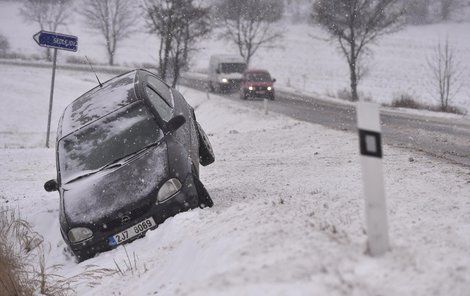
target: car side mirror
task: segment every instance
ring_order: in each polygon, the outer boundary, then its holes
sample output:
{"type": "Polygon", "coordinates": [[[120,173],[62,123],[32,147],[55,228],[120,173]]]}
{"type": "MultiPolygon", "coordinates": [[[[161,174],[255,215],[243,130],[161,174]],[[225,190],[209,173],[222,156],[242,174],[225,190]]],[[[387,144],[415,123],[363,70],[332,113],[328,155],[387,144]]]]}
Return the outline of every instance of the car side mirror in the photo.
{"type": "Polygon", "coordinates": [[[170,134],[174,132],[184,125],[186,121],[185,117],[182,115],[178,115],[170,119],[166,125],[166,129],[165,134],[170,134]]]}
{"type": "Polygon", "coordinates": [[[216,69],[216,73],[219,74],[220,74],[220,70],[218,69],[216,69]]]}
{"type": "Polygon", "coordinates": [[[58,185],[57,180],[53,179],[48,181],[44,184],[44,188],[47,192],[51,192],[58,191],[58,185]]]}
{"type": "Polygon", "coordinates": [[[274,77],[272,80],[273,83],[277,81],[276,80],[274,77]]]}

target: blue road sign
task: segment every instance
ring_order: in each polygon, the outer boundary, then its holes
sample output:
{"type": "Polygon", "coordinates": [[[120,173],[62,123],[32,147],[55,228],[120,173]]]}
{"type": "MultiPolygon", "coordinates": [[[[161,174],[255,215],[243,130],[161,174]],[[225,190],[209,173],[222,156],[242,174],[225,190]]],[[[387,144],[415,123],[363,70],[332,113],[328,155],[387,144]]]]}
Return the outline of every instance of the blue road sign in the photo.
{"type": "Polygon", "coordinates": [[[44,31],[40,31],[33,36],[33,38],[40,46],[76,52],[78,48],[78,37],[70,35],[68,35],[52,32],[44,31]]]}

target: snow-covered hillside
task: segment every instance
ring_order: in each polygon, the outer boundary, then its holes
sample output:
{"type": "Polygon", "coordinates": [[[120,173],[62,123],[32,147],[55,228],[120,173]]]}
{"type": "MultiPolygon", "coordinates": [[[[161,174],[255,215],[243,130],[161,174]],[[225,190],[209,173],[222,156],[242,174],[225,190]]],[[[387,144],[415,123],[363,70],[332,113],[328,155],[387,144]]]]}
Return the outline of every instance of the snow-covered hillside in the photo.
{"type": "MultiPolygon", "coordinates": [[[[180,89],[195,108],[198,119],[210,135],[217,157],[216,163],[202,170],[201,176],[215,202],[214,208],[193,210],[170,219],[142,239],[79,264],[63,252],[64,246],[59,230],[57,193],[45,193],[42,188],[43,182],[55,176],[54,150],[42,148],[47,113],[49,69],[2,66],[2,104],[8,103],[7,108],[0,108],[1,124],[12,136],[1,135],[0,147],[28,147],[18,149],[10,148],[0,149],[0,205],[19,209],[23,218],[28,219],[45,239],[47,266],[62,265],[55,273],[68,278],[82,272],[89,266],[116,269],[113,259],[125,270],[126,251],[132,259],[135,253],[137,268],[100,279],[81,279],[73,285],[79,295],[467,295],[470,284],[470,205],[468,201],[470,190],[469,170],[404,150],[385,147],[385,175],[392,250],[383,257],[374,259],[364,255],[365,243],[362,190],[358,160],[358,146],[355,134],[332,130],[273,114],[265,115],[248,102],[237,102],[185,88],[180,89]]],[[[57,96],[54,114],[54,129],[58,115],[66,104],[95,84],[90,74],[59,71],[57,75],[57,96]]]]}
{"type": "MultiPolygon", "coordinates": [[[[431,56],[438,41],[443,41],[448,38],[456,50],[457,57],[464,72],[462,77],[463,85],[458,95],[454,100],[455,104],[470,110],[470,85],[465,81],[470,81],[470,22],[462,22],[408,27],[401,31],[383,38],[373,48],[374,55],[366,60],[369,72],[360,85],[360,91],[375,101],[387,103],[395,96],[407,93],[419,100],[431,104],[437,103],[436,99],[431,93],[429,83],[430,76],[427,66],[427,58],[431,56]]],[[[253,60],[252,67],[269,69],[278,80],[278,85],[287,86],[333,96],[340,90],[348,88],[348,70],[345,62],[335,44],[322,40],[327,36],[320,29],[304,24],[291,24],[286,22],[275,25],[285,30],[285,36],[275,49],[261,49],[253,60]]],[[[40,49],[30,37],[39,30],[35,25],[25,23],[18,14],[20,3],[14,2],[3,2],[0,11],[0,32],[8,37],[13,50],[27,54],[40,53],[40,49]]],[[[156,37],[148,34],[142,25],[140,31],[133,34],[132,38],[124,41],[117,53],[117,62],[122,64],[145,63],[155,63],[158,49],[156,37]]],[[[76,13],[66,27],[60,29],[61,32],[79,35],[79,56],[86,55],[99,62],[106,62],[103,42],[98,35],[86,28],[80,15],[76,13]]],[[[217,27],[213,38],[200,44],[200,50],[192,59],[193,70],[204,71],[207,67],[210,55],[220,53],[237,53],[236,48],[229,44],[216,38],[217,27]]],[[[74,54],[61,53],[62,59],[74,54]]]]}

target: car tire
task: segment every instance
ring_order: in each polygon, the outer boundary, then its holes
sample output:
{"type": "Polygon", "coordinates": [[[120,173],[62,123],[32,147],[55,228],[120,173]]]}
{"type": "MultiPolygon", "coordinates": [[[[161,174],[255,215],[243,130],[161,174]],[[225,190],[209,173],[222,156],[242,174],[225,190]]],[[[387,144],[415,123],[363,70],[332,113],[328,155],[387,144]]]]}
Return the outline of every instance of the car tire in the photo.
{"type": "Polygon", "coordinates": [[[72,250],[73,255],[74,255],[77,262],[78,263],[79,263],[92,258],[96,255],[96,253],[81,251],[76,251],[72,250]]]}
{"type": "Polygon", "coordinates": [[[212,146],[206,134],[198,122],[197,125],[197,129],[199,141],[199,162],[202,166],[206,166],[212,164],[215,160],[215,156],[213,151],[212,146]]]}
{"type": "Polygon", "coordinates": [[[213,201],[206,189],[202,183],[199,178],[194,175],[193,174],[193,178],[198,196],[198,200],[199,206],[200,208],[211,207],[214,205],[213,201]]]}

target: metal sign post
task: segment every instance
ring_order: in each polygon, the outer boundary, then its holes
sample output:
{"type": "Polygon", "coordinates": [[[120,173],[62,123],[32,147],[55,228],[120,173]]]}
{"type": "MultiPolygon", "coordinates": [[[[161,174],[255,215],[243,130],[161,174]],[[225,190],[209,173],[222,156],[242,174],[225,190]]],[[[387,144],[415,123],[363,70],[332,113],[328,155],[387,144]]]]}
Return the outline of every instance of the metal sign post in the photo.
{"type": "Polygon", "coordinates": [[[387,219],[383,173],[381,132],[378,105],[372,103],[358,102],[357,115],[362,169],[366,211],[366,226],[368,238],[367,247],[368,253],[372,256],[378,256],[383,254],[389,250],[388,222],[387,219]]]}
{"type": "Polygon", "coordinates": [[[46,144],[46,148],[49,148],[50,128],[51,124],[51,118],[53,103],[54,86],[55,82],[56,61],[57,57],[57,49],[54,49],[53,62],[52,75],[51,84],[50,97],[49,104],[48,121],[47,125],[46,144]]]}
{"type": "Polygon", "coordinates": [[[50,128],[51,122],[51,118],[53,103],[54,86],[55,82],[55,76],[57,57],[57,49],[76,52],[78,49],[78,37],[74,36],[51,32],[44,31],[40,31],[32,37],[40,47],[54,48],[53,60],[52,75],[50,95],[48,119],[47,128],[46,143],[46,147],[49,148],[50,128]]]}

